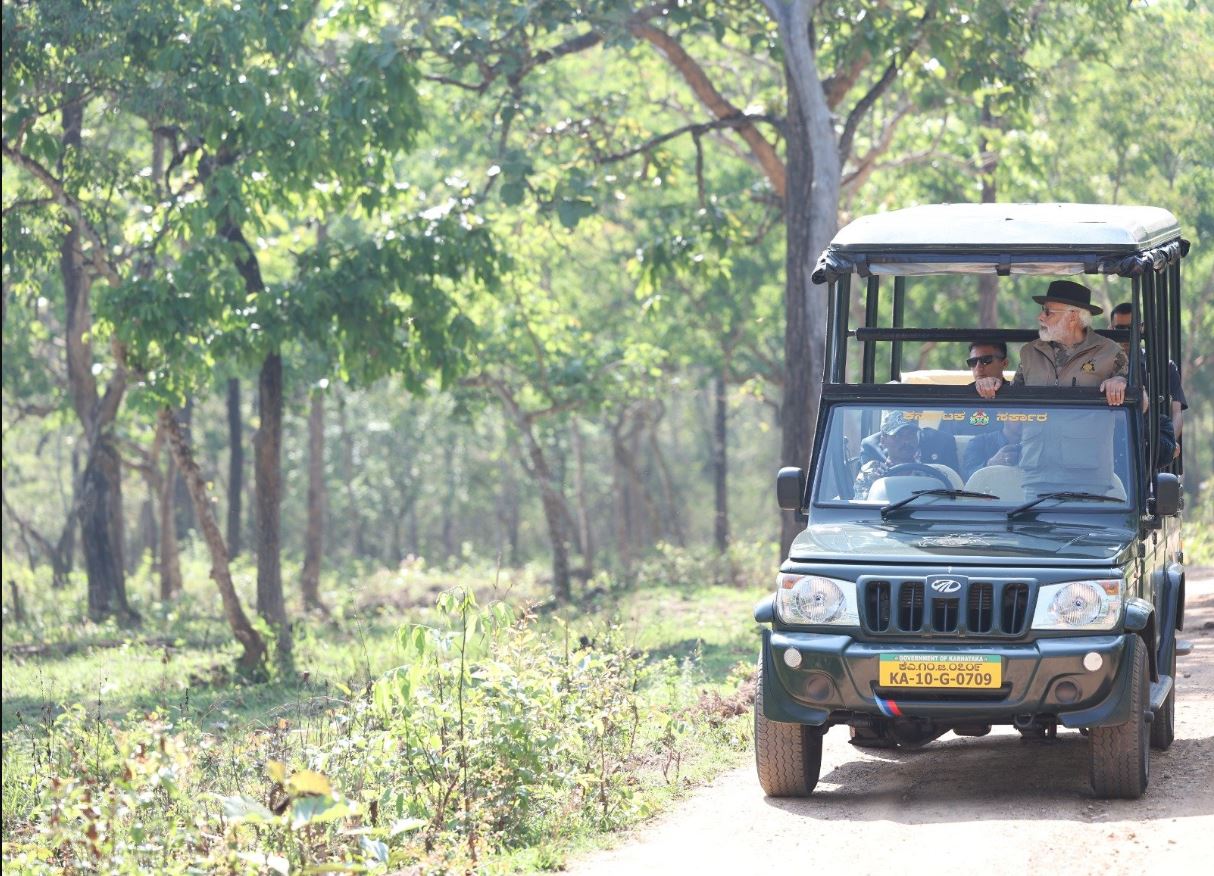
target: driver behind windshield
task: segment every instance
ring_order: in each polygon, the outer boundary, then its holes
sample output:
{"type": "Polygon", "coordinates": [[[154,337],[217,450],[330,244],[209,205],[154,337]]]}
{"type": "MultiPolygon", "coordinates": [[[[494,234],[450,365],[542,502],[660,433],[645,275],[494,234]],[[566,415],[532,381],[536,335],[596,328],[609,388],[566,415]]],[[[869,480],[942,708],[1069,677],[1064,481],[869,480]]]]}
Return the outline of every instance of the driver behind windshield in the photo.
{"type": "Polygon", "coordinates": [[[882,418],[879,441],[880,445],[886,456],[886,459],[866,462],[859,471],[855,480],[854,491],[855,499],[866,499],[874,482],[885,476],[890,469],[899,465],[919,462],[919,426],[902,411],[888,411],[882,418]]]}

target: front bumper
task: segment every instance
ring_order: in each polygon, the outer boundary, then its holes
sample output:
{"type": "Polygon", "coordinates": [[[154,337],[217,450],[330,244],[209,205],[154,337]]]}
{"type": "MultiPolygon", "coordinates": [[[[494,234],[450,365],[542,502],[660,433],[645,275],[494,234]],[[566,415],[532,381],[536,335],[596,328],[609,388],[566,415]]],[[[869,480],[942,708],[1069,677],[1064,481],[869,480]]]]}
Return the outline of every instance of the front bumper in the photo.
{"type": "Polygon", "coordinates": [[[862,643],[849,636],[764,629],[762,647],[764,716],[773,721],[819,726],[846,723],[858,716],[915,717],[943,723],[1012,723],[1015,716],[1054,716],[1061,725],[1071,728],[1120,725],[1129,719],[1131,666],[1123,658],[1130,633],[1053,638],[1014,644],[1005,642],[965,644],[914,641],[862,643]],[[878,684],[879,654],[890,651],[1000,656],[1003,663],[1003,688],[989,691],[972,691],[881,688],[878,684]],[[1084,656],[1093,652],[1101,656],[1101,665],[1096,671],[1084,668],[1084,656]],[[795,670],[785,663],[784,653],[791,648],[799,652],[801,661],[795,670]]]}

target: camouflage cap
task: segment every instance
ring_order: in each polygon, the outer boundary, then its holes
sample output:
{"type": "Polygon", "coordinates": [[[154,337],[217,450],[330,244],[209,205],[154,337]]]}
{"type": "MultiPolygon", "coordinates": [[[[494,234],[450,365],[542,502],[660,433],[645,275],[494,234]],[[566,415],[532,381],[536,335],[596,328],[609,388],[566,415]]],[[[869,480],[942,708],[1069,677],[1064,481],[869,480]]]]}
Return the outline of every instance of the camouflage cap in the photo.
{"type": "Polygon", "coordinates": [[[906,427],[911,427],[918,429],[917,423],[913,420],[903,411],[894,410],[886,413],[883,417],[881,423],[881,432],[887,435],[893,435],[906,427]]]}

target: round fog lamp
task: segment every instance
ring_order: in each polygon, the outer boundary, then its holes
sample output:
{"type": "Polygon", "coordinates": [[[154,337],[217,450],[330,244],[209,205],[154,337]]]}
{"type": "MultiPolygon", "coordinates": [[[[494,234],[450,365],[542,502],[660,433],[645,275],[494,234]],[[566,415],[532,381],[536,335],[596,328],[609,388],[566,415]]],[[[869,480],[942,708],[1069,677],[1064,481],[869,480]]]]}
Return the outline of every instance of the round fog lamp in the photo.
{"type": "Polygon", "coordinates": [[[1058,701],[1062,703],[1071,703],[1076,701],[1080,694],[1078,686],[1069,681],[1063,681],[1057,687],[1055,691],[1055,695],[1058,701]]]}
{"type": "Polygon", "coordinates": [[[798,668],[802,662],[802,656],[798,650],[794,648],[789,648],[784,651],[783,658],[787,666],[794,669],[798,668]]]}
{"type": "Polygon", "coordinates": [[[1088,652],[1083,659],[1083,665],[1086,670],[1094,672],[1100,669],[1103,664],[1103,658],[1098,652],[1088,652]]]}

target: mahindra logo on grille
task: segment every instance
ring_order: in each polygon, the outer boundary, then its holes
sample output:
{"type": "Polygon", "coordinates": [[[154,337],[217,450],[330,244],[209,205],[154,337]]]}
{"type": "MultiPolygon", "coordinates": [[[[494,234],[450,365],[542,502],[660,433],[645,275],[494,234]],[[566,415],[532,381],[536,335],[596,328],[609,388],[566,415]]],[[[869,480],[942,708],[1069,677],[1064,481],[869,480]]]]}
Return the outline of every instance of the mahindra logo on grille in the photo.
{"type": "Polygon", "coordinates": [[[940,579],[931,583],[931,589],[936,592],[942,594],[950,594],[955,593],[961,590],[962,584],[960,581],[952,579],[940,579]]]}

